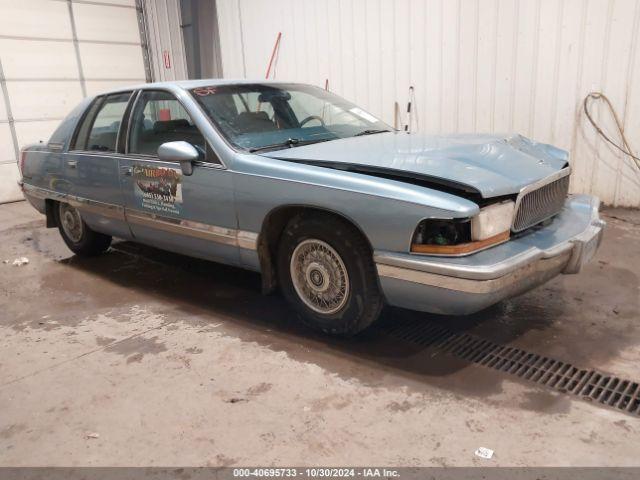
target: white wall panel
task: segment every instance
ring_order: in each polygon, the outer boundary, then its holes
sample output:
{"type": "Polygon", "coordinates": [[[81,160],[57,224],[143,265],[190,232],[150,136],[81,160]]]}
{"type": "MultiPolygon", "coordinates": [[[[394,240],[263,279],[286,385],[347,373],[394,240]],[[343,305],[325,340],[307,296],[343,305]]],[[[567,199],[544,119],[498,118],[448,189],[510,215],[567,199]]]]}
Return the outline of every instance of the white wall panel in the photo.
{"type": "Polygon", "coordinates": [[[5,163],[11,161],[16,161],[12,138],[10,130],[8,123],[0,123],[0,164],[5,163]]]}
{"type": "Polygon", "coordinates": [[[2,95],[0,95],[0,122],[4,121],[2,120],[7,120],[7,112],[6,107],[4,101],[4,99],[2,95]]]}
{"type": "Polygon", "coordinates": [[[40,0],[24,0],[20,1],[10,0],[0,0],[0,34],[6,36],[66,39],[71,39],[72,35],[67,3],[62,1],[40,0]]]}
{"type": "Polygon", "coordinates": [[[16,39],[0,39],[0,57],[2,61],[5,77],[9,79],[78,79],[79,75],[74,47],[71,42],[34,41],[27,41],[16,39]]]}
{"type": "Polygon", "coordinates": [[[7,81],[6,83],[10,98],[13,117],[17,120],[40,119],[60,119],[67,115],[82,99],[82,93],[79,82],[50,81],[45,85],[28,82],[21,82],[7,81]]]}
{"type": "Polygon", "coordinates": [[[18,168],[16,163],[9,163],[5,164],[0,164],[0,183],[0,203],[18,200],[23,198],[17,183],[19,176],[18,168]]]}
{"type": "Polygon", "coordinates": [[[145,74],[141,47],[136,45],[106,44],[80,43],[79,47],[81,60],[83,67],[84,77],[87,79],[125,79],[136,80],[143,84],[145,80],[145,74]],[[117,62],[105,62],[104,58],[111,58],[118,59],[117,62]]]}
{"type": "Polygon", "coordinates": [[[59,126],[60,122],[56,120],[52,121],[42,120],[44,121],[20,122],[16,122],[15,126],[18,139],[20,145],[24,146],[29,144],[41,142],[46,143],[55,129],[59,126]]]}
{"type": "Polygon", "coordinates": [[[222,66],[225,77],[230,78],[243,78],[247,75],[244,69],[244,49],[242,43],[243,34],[240,32],[239,5],[238,0],[229,0],[217,2],[217,8],[220,31],[220,44],[222,55],[222,66]]]}
{"type": "Polygon", "coordinates": [[[140,44],[140,39],[138,27],[136,10],[132,8],[79,3],[74,3],[73,7],[77,34],[79,41],[88,40],[94,41],[125,42],[140,44]]]}
{"type": "MultiPolygon", "coordinates": [[[[636,4],[636,11],[634,17],[632,47],[630,58],[631,65],[628,69],[626,86],[627,90],[626,105],[623,118],[626,132],[637,153],[638,145],[638,132],[640,132],[640,90],[640,48],[638,44],[640,40],[640,6],[636,4]]],[[[640,205],[640,178],[638,174],[639,168],[628,161],[622,161],[619,173],[616,194],[616,202],[623,205],[640,205]]]]}
{"type": "Polygon", "coordinates": [[[81,99],[84,93],[94,95],[123,85],[145,83],[145,70],[135,0],[112,0],[84,2],[52,0],[0,0],[0,60],[6,83],[13,121],[8,123],[4,95],[0,95],[0,203],[23,198],[16,184],[15,149],[30,143],[47,140],[60,122],[81,99]],[[17,139],[17,148],[14,144],[12,127],[17,139]],[[72,27],[72,17],[76,28],[75,38],[72,27]]]}
{"type": "Polygon", "coordinates": [[[97,95],[111,90],[118,89],[122,87],[129,87],[140,84],[144,83],[143,79],[137,82],[128,80],[101,80],[97,81],[91,80],[87,80],[85,83],[88,96],[97,95]]]}

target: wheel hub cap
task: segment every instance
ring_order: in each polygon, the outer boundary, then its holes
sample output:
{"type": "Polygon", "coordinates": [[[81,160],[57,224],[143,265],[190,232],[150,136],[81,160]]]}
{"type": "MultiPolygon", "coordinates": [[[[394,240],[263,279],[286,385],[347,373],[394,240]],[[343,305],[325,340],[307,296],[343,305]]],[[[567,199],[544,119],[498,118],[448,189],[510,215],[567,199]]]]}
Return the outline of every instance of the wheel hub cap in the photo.
{"type": "Polygon", "coordinates": [[[74,242],[78,242],[82,239],[83,231],[83,224],[78,210],[67,204],[60,204],[60,220],[64,231],[69,238],[74,242]]]}
{"type": "Polygon", "coordinates": [[[323,292],[327,290],[330,286],[329,279],[329,273],[326,268],[322,265],[315,262],[311,262],[308,266],[306,270],[306,279],[309,284],[310,288],[317,292],[323,292]]]}
{"type": "Polygon", "coordinates": [[[325,242],[314,239],[302,241],[294,251],[291,258],[290,269],[291,276],[295,290],[301,300],[310,308],[318,313],[329,314],[339,311],[347,302],[349,291],[349,278],[345,265],[337,252],[325,242]]]}

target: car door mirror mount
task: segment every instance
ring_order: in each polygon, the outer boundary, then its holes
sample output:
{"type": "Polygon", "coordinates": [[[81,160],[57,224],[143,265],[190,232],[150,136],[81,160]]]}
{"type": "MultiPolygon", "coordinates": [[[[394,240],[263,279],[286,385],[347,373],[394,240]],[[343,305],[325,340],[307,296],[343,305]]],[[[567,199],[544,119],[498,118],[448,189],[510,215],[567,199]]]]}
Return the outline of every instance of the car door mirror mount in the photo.
{"type": "Polygon", "coordinates": [[[158,149],[158,156],[160,160],[170,162],[179,162],[183,175],[188,176],[192,175],[193,171],[193,162],[199,160],[200,155],[197,149],[191,144],[185,141],[164,142],[158,149]]]}

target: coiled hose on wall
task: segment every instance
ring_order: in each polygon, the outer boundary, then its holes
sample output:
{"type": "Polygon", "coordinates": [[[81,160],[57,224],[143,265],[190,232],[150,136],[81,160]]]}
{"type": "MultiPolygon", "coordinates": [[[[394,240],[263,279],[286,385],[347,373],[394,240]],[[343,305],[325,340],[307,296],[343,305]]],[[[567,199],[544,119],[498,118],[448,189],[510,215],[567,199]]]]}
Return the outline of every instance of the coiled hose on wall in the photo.
{"type": "Polygon", "coordinates": [[[620,151],[631,158],[634,162],[636,166],[640,169],[640,158],[634,154],[626,137],[623,126],[611,102],[606,95],[600,92],[591,92],[583,99],[583,110],[588,120],[594,128],[607,142],[620,151]],[[610,138],[594,120],[589,109],[589,105],[596,100],[604,101],[608,108],[616,124],[622,141],[622,145],[618,144],[610,138]]]}

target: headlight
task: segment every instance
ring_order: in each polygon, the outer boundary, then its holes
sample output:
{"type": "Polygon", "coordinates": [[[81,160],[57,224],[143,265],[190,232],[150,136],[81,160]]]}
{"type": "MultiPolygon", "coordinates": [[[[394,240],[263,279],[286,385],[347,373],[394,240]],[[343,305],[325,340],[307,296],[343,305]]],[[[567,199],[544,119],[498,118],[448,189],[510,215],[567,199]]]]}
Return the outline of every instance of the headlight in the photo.
{"type": "Polygon", "coordinates": [[[490,205],[485,207],[480,210],[479,214],[471,219],[471,241],[477,241],[484,240],[510,230],[513,218],[515,204],[512,200],[490,205]]]}
{"type": "Polygon", "coordinates": [[[411,246],[411,252],[416,253],[436,255],[451,255],[455,256],[466,255],[507,241],[510,236],[510,231],[515,205],[513,201],[507,201],[483,207],[475,217],[464,219],[428,219],[421,222],[416,229],[411,246]]]}

